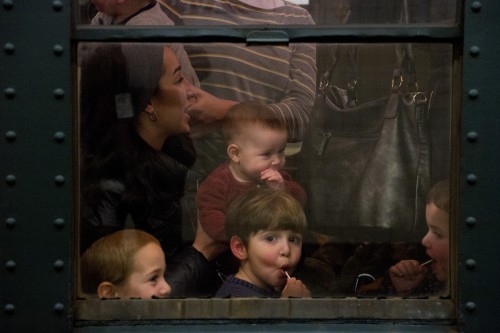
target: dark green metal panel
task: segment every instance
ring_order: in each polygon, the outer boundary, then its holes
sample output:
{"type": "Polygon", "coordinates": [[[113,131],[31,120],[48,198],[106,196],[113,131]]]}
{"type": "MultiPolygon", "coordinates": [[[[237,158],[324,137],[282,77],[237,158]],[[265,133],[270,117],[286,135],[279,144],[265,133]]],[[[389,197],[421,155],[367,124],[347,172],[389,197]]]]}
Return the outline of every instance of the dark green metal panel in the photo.
{"type": "Polygon", "coordinates": [[[459,297],[464,332],[492,332],[500,330],[499,316],[500,312],[500,289],[498,285],[500,278],[500,247],[499,243],[500,221],[500,178],[498,166],[500,165],[500,116],[499,112],[500,98],[498,91],[500,72],[500,31],[498,27],[498,19],[500,15],[500,2],[492,0],[487,1],[467,1],[465,7],[463,73],[462,145],[461,180],[462,191],[460,201],[461,207],[459,297]]]}
{"type": "Polygon", "coordinates": [[[57,332],[68,331],[70,326],[71,262],[70,258],[73,190],[71,169],[72,165],[72,101],[70,59],[70,1],[3,0],[0,9],[0,85],[1,90],[0,105],[1,158],[0,175],[0,332],[27,332],[34,331],[57,332]]]}

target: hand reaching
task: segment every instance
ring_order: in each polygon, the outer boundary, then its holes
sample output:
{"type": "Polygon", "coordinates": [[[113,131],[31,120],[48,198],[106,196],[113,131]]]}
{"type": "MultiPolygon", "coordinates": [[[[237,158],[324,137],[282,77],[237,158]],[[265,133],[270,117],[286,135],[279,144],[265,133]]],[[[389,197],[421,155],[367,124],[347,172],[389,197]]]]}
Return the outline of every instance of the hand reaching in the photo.
{"type": "Polygon", "coordinates": [[[189,108],[189,114],[191,117],[190,123],[191,127],[191,137],[197,137],[210,132],[214,130],[214,128],[224,117],[230,107],[237,103],[237,102],[219,98],[209,93],[198,88],[193,88],[195,96],[191,102],[193,103],[189,108]]]}

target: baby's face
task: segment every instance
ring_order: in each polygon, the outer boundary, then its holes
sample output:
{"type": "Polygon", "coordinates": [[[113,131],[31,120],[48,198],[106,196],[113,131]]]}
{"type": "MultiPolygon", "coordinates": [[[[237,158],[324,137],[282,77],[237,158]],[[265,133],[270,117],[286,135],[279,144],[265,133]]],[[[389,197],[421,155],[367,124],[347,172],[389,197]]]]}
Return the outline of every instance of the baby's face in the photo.
{"type": "Polygon", "coordinates": [[[170,294],[171,290],[170,286],[165,280],[164,276],[166,267],[164,254],[160,246],[155,243],[151,242],[139,250],[134,257],[134,262],[132,271],[130,275],[123,285],[117,287],[117,296],[122,299],[137,298],[149,299],[153,296],[160,297],[166,297],[170,294]]]}
{"type": "Polygon", "coordinates": [[[422,240],[422,244],[427,248],[426,252],[434,261],[431,267],[434,274],[438,280],[443,282],[447,280],[448,276],[449,258],[449,214],[445,211],[439,208],[432,203],[429,203],[426,208],[426,219],[429,230],[422,240]]]}
{"type": "Polygon", "coordinates": [[[256,125],[254,126],[249,126],[241,136],[234,141],[240,147],[239,162],[237,166],[238,178],[247,181],[261,182],[261,172],[267,169],[280,170],[285,166],[285,156],[284,152],[286,145],[287,135],[286,131],[275,130],[256,125]]]}

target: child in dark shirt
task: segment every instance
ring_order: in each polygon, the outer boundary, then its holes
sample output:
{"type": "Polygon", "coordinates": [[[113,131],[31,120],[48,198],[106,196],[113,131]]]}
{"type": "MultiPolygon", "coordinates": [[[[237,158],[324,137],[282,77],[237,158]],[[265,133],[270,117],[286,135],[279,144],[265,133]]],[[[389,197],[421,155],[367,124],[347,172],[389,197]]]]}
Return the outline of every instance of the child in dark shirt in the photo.
{"type": "Polygon", "coordinates": [[[241,262],[237,273],[228,277],[218,291],[215,297],[311,297],[310,291],[301,281],[291,277],[300,259],[302,242],[302,234],[307,230],[306,220],[302,207],[298,201],[285,191],[267,188],[257,188],[240,197],[231,203],[226,214],[226,231],[230,239],[230,247],[233,255],[241,262]]]}

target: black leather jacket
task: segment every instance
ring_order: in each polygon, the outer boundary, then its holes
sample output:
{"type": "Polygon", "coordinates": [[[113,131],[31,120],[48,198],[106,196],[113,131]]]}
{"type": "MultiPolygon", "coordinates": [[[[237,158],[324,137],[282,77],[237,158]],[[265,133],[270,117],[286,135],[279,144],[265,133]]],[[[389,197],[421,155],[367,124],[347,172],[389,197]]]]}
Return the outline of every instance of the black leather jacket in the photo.
{"type": "MultiPolygon", "coordinates": [[[[144,173],[144,177],[148,179],[153,189],[137,188],[133,189],[127,188],[127,174],[121,175],[118,171],[116,178],[107,176],[99,181],[95,195],[81,201],[81,251],[83,251],[100,237],[118,230],[129,227],[134,227],[150,233],[156,237],[160,242],[167,258],[171,257],[180,247],[182,243],[182,221],[181,198],[184,193],[185,180],[190,162],[183,158],[185,152],[170,154],[147,148],[144,155],[150,162],[145,166],[139,166],[135,172],[144,173]],[[175,159],[172,155],[177,155],[175,159]]],[[[179,150],[178,146],[173,150],[179,150]]]]}

